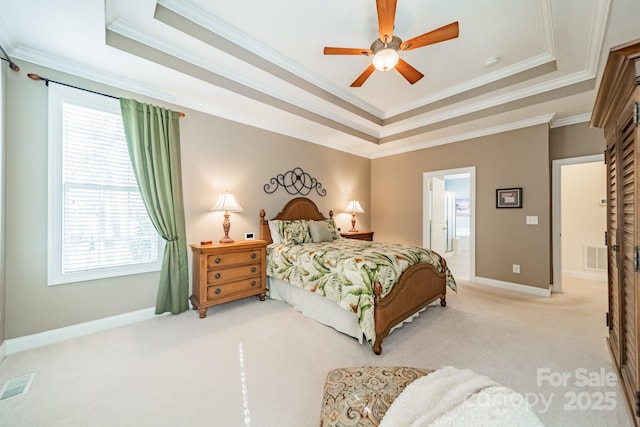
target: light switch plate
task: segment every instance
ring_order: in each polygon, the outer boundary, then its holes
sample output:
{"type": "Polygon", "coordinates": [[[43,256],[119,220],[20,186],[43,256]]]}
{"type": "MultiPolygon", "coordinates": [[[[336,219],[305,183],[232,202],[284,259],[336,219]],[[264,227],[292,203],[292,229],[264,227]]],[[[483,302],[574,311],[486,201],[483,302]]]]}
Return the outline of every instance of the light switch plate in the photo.
{"type": "Polygon", "coordinates": [[[529,225],[538,225],[538,216],[526,216],[526,224],[529,225]]]}

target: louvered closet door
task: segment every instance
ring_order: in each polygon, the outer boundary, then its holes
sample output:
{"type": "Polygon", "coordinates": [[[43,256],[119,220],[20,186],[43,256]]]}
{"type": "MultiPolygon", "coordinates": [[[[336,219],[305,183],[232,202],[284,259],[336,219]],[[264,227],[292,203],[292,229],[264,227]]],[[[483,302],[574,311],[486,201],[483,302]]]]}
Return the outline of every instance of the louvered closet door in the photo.
{"type": "Polygon", "coordinates": [[[609,335],[608,340],[617,368],[621,365],[620,356],[622,352],[620,347],[621,325],[620,318],[621,296],[619,281],[619,269],[618,220],[619,211],[618,206],[618,142],[618,129],[612,126],[606,136],[607,148],[605,152],[605,158],[607,173],[607,214],[608,268],[608,317],[609,335]]]}
{"type": "Polygon", "coordinates": [[[619,141],[620,147],[618,151],[620,156],[619,197],[619,218],[620,256],[619,277],[621,305],[621,340],[622,350],[620,367],[629,396],[634,396],[639,387],[638,374],[638,292],[636,288],[637,278],[635,254],[639,240],[636,224],[638,214],[636,172],[640,150],[636,147],[637,129],[633,121],[633,104],[629,104],[619,122],[619,141]]]}

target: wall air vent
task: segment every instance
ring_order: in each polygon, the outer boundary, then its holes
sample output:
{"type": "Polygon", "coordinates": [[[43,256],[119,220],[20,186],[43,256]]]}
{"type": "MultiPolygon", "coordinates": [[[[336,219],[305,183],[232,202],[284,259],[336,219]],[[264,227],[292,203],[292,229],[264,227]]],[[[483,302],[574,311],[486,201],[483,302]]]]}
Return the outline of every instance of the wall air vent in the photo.
{"type": "Polygon", "coordinates": [[[607,271],[607,246],[589,245],[584,245],[584,268],[588,270],[607,271]]]}

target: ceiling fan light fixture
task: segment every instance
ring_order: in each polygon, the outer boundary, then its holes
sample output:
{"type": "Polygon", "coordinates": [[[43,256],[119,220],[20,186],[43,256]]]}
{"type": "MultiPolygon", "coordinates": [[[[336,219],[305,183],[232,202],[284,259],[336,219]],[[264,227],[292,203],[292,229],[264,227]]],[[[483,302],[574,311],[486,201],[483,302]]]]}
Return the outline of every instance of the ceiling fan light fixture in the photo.
{"type": "Polygon", "coordinates": [[[399,61],[399,54],[397,50],[392,48],[384,48],[377,51],[373,56],[372,62],[374,66],[377,70],[383,71],[387,71],[393,69],[399,61]]]}
{"type": "Polygon", "coordinates": [[[376,39],[372,44],[370,49],[373,55],[372,60],[372,64],[378,71],[387,71],[393,69],[398,62],[400,57],[399,52],[402,41],[399,37],[393,36],[391,40],[387,43],[383,43],[380,39],[376,39]]]}
{"type": "Polygon", "coordinates": [[[425,76],[422,73],[401,58],[399,52],[418,48],[457,38],[459,34],[459,23],[456,21],[408,40],[404,45],[401,39],[393,34],[395,23],[397,0],[375,0],[378,20],[378,31],[379,37],[374,40],[369,50],[354,48],[324,47],[324,55],[361,55],[372,56],[371,62],[350,86],[354,88],[361,87],[374,71],[387,71],[395,68],[412,86],[425,76]]]}

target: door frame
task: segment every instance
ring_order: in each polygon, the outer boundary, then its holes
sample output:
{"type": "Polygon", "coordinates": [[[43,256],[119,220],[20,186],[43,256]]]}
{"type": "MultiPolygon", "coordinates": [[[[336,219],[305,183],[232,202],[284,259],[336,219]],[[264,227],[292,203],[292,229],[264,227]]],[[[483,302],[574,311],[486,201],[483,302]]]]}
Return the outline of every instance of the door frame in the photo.
{"type": "Polygon", "coordinates": [[[470,215],[469,260],[470,264],[469,273],[469,281],[474,282],[476,278],[475,257],[475,226],[476,204],[476,166],[435,171],[423,172],[423,246],[430,249],[430,231],[429,222],[431,209],[429,183],[431,177],[461,174],[469,174],[470,178],[470,215]]]}
{"type": "Polygon", "coordinates": [[[562,293],[562,262],[561,225],[562,221],[561,196],[561,172],[562,166],[568,165],[600,162],[604,162],[604,154],[596,154],[569,158],[552,160],[552,254],[552,279],[551,292],[562,293]]]}

